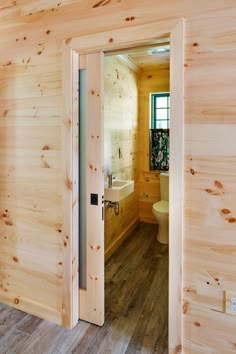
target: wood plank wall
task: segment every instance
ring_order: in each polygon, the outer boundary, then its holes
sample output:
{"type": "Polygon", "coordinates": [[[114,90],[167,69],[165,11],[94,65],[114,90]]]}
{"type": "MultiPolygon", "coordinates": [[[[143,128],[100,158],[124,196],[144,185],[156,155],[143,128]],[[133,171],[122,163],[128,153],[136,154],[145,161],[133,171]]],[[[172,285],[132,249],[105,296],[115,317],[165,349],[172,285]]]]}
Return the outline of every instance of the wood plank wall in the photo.
{"type": "Polygon", "coordinates": [[[46,317],[61,324],[62,298],[62,236],[62,178],[61,153],[61,46],[52,44],[47,51],[47,58],[31,52],[27,57],[18,58],[7,57],[7,53],[1,55],[0,82],[0,194],[1,215],[0,226],[1,249],[0,272],[0,297],[2,301],[40,316],[45,316],[45,307],[48,313],[46,317]]]}
{"type": "MultiPolygon", "coordinates": [[[[236,173],[235,114],[236,11],[235,0],[194,1],[190,0],[180,1],[177,6],[174,0],[159,1],[151,0],[114,0],[108,1],[82,0],[54,8],[55,1],[48,0],[44,12],[41,1],[27,1],[34,7],[34,15],[21,10],[23,5],[17,6],[17,2],[7,1],[7,5],[0,10],[0,110],[1,138],[0,153],[1,167],[0,190],[1,219],[0,224],[1,252],[0,272],[1,276],[0,300],[34,313],[39,314],[30,304],[41,304],[43,309],[51,310],[60,323],[61,295],[61,263],[62,237],[60,233],[62,216],[61,203],[61,128],[62,124],[61,63],[61,43],[62,39],[89,33],[182,17],[186,18],[185,69],[185,193],[183,288],[183,308],[184,328],[183,353],[235,353],[235,317],[224,313],[224,290],[236,291],[236,266],[235,261],[236,239],[236,190],[235,181],[236,173]]],[[[181,345],[174,352],[181,352],[181,345]]]]}
{"type": "Polygon", "coordinates": [[[105,57],[104,78],[104,161],[105,177],[107,177],[107,173],[111,173],[116,179],[135,180],[135,192],[124,199],[120,202],[120,214],[116,216],[113,209],[105,207],[105,254],[107,259],[128,235],[138,221],[138,171],[138,107],[138,91],[137,74],[130,69],[115,56],[105,57]]]}
{"type": "Polygon", "coordinates": [[[149,97],[150,93],[163,92],[169,92],[169,63],[157,67],[154,71],[146,71],[141,73],[138,78],[139,98],[139,180],[140,182],[139,187],[139,213],[141,221],[156,223],[156,220],[153,215],[152,210],[152,205],[156,202],[160,200],[160,178],[158,172],[150,171],[149,166],[149,130],[150,126],[149,119],[149,114],[150,106],[149,97]]]}

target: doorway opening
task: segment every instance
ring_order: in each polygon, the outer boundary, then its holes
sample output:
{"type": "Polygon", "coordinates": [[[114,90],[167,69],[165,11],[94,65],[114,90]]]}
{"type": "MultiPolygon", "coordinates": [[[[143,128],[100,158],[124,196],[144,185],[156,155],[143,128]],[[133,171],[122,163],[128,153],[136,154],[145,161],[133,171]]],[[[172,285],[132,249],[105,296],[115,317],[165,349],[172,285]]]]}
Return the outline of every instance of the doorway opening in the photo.
{"type": "MultiPolygon", "coordinates": [[[[87,232],[86,245],[87,258],[86,263],[86,289],[79,289],[79,318],[102,325],[104,316],[103,308],[104,302],[104,245],[103,219],[104,211],[104,169],[103,162],[100,158],[103,146],[101,142],[102,120],[102,103],[103,89],[101,84],[102,60],[102,53],[123,48],[129,48],[147,44],[155,44],[156,39],[162,36],[170,38],[171,48],[170,59],[171,75],[170,85],[171,107],[171,115],[176,118],[171,120],[171,130],[170,143],[172,153],[170,155],[170,173],[173,177],[170,181],[170,221],[169,242],[170,246],[169,279],[169,315],[171,319],[169,323],[169,351],[175,351],[181,347],[182,329],[182,303],[181,299],[182,289],[182,225],[183,213],[182,209],[183,191],[183,70],[184,66],[183,59],[183,20],[181,19],[131,27],[75,38],[65,41],[64,48],[65,88],[77,81],[76,62],[78,66],[78,54],[82,58],[81,54],[86,55],[87,81],[87,91],[86,116],[94,119],[86,132],[86,136],[89,141],[89,149],[90,153],[86,167],[89,175],[87,203],[88,213],[89,232],[87,232]],[[94,195],[97,195],[98,202],[95,207],[94,203],[94,195]],[[98,322],[93,321],[93,317],[97,315],[98,322]]],[[[76,91],[73,86],[69,96],[65,94],[65,105],[72,125],[76,131],[76,91]]],[[[73,160],[71,165],[72,179],[76,174],[76,160],[72,152],[74,147],[76,151],[75,135],[71,134],[66,137],[63,143],[72,147],[70,151],[73,160]]],[[[71,215],[71,225],[73,225],[75,216],[73,208],[66,213],[71,215]]],[[[67,253],[65,259],[71,257],[71,253],[67,253]]],[[[74,287],[73,293],[76,300],[76,291],[74,287]]],[[[74,238],[75,234],[76,227],[73,231],[74,238]]],[[[64,173],[68,173],[67,167],[64,173]]],[[[73,295],[70,301],[74,299],[73,295]]]]}
{"type": "MultiPolygon", "coordinates": [[[[133,48],[105,53],[104,64],[104,162],[105,184],[105,239],[105,300],[106,315],[112,326],[112,318],[121,317],[120,326],[128,326],[130,330],[130,342],[127,347],[128,351],[131,344],[134,351],[140,346],[151,352],[157,349],[162,352],[167,352],[168,342],[168,243],[168,229],[168,205],[164,211],[163,203],[169,204],[169,176],[166,177],[165,196],[162,192],[162,198],[168,199],[160,201],[160,173],[169,174],[169,117],[170,67],[170,37],[160,37],[155,44],[139,46],[133,48]],[[166,218],[159,229],[161,244],[157,240],[157,223],[161,217],[156,218],[153,212],[154,205],[162,208],[161,218],[166,218]],[[147,338],[154,327],[158,334],[147,338]],[[138,323],[141,316],[143,323],[138,323]],[[151,310],[154,316],[149,316],[151,310]],[[118,212],[114,209],[118,205],[118,212]],[[133,186],[128,185],[132,182],[133,186]]],[[[128,334],[125,341],[129,342],[128,334]]]]}

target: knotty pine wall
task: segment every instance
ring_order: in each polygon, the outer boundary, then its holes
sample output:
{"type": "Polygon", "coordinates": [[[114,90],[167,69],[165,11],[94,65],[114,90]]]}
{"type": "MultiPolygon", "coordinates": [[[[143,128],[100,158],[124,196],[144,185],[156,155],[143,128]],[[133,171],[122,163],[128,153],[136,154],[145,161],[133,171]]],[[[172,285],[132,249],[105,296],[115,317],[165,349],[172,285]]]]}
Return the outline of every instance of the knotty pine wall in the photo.
{"type": "MultiPolygon", "coordinates": [[[[158,1],[154,0],[81,0],[75,1],[33,0],[19,0],[14,2],[6,0],[0,7],[0,109],[1,139],[0,148],[1,162],[0,193],[1,219],[0,223],[1,255],[0,265],[1,283],[0,297],[2,301],[37,314],[45,307],[56,319],[60,319],[61,303],[61,260],[62,236],[60,231],[62,215],[60,178],[61,172],[61,128],[62,124],[61,59],[61,43],[63,39],[84,34],[175,18],[184,17],[186,21],[185,38],[185,165],[184,184],[185,188],[184,203],[185,212],[184,223],[183,305],[184,335],[182,346],[184,353],[235,353],[235,317],[224,314],[224,293],[226,289],[236,291],[236,266],[235,261],[236,239],[236,215],[235,200],[236,154],[235,93],[236,71],[236,11],[235,0],[194,1],[188,0],[179,1],[177,6],[175,0],[158,1]]],[[[174,352],[182,352],[179,345],[174,352]]]]}
{"type": "Polygon", "coordinates": [[[152,212],[152,205],[156,202],[160,200],[160,176],[159,172],[150,171],[149,165],[150,153],[149,131],[150,125],[149,119],[150,111],[150,104],[149,99],[150,93],[163,92],[169,92],[169,63],[158,66],[154,71],[146,71],[141,73],[138,78],[139,100],[139,182],[140,180],[139,189],[139,215],[141,221],[156,223],[156,220],[152,212]]]}
{"type": "Polygon", "coordinates": [[[104,72],[104,159],[105,177],[109,171],[115,178],[135,181],[135,191],[120,202],[120,214],[116,216],[113,209],[109,208],[105,208],[105,255],[106,259],[112,254],[130,232],[137,223],[139,215],[138,202],[138,156],[137,152],[138,148],[138,89],[137,74],[115,56],[105,57],[104,72]]]}

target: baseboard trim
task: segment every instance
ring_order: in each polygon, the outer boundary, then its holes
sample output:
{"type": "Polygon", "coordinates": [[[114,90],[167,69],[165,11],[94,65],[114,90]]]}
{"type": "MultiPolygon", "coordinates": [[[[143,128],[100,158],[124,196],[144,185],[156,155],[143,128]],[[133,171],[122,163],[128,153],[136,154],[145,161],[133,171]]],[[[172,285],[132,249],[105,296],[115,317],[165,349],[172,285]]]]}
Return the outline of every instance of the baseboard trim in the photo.
{"type": "Polygon", "coordinates": [[[105,252],[105,261],[107,261],[110,257],[116,250],[124,241],[131,233],[135,228],[138,224],[140,220],[138,216],[128,227],[127,227],[113,243],[109,246],[105,252]]]}

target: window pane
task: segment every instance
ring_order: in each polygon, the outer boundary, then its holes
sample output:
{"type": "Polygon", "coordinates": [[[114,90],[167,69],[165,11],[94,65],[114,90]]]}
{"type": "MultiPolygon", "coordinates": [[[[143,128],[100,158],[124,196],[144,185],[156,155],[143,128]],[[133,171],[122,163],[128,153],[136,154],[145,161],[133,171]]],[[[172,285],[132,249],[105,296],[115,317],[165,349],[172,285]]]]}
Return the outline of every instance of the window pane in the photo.
{"type": "Polygon", "coordinates": [[[167,106],[167,97],[156,97],[156,108],[166,108],[167,106]]]}
{"type": "Polygon", "coordinates": [[[162,119],[167,120],[168,118],[168,114],[167,109],[157,109],[156,112],[156,118],[157,120],[162,119]]]}
{"type": "Polygon", "coordinates": [[[167,99],[167,106],[170,107],[170,96],[168,96],[167,99]]]}
{"type": "Polygon", "coordinates": [[[168,128],[167,123],[168,121],[167,120],[163,120],[161,121],[157,120],[156,123],[156,129],[167,129],[168,128]]]}

